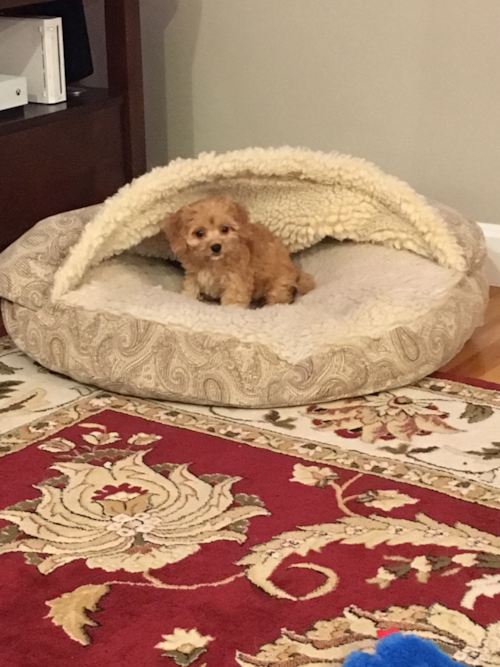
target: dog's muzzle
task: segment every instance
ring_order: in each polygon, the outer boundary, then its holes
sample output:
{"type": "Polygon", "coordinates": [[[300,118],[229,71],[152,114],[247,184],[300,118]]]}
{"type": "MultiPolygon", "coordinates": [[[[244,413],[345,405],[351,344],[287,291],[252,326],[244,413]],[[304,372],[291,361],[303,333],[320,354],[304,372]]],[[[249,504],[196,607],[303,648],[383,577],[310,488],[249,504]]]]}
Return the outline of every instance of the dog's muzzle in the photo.
{"type": "Polygon", "coordinates": [[[213,244],[212,246],[211,244],[211,249],[214,254],[219,254],[222,248],[221,244],[213,244]]]}

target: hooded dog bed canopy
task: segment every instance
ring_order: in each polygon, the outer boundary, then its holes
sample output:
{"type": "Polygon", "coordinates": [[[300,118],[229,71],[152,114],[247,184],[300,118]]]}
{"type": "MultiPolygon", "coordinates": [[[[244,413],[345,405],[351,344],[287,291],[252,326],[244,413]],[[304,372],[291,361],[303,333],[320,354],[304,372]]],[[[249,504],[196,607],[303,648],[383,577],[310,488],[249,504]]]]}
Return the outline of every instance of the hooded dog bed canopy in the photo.
{"type": "Polygon", "coordinates": [[[437,369],[458,351],[482,319],[487,298],[484,241],[479,227],[445,206],[426,200],[404,183],[359,158],[284,147],[280,149],[252,149],[171,162],[131,182],[102,205],[55,216],[39,223],[0,256],[0,293],[5,326],[17,345],[42,365],[86,383],[125,394],[213,405],[272,407],[327,401],[405,385],[437,369]],[[318,287],[294,303],[250,310],[195,301],[179,294],[183,272],[173,262],[168,243],[160,231],[166,216],[189,202],[214,194],[223,194],[246,206],[253,221],[261,221],[283,240],[303,269],[314,275],[318,287]]]}

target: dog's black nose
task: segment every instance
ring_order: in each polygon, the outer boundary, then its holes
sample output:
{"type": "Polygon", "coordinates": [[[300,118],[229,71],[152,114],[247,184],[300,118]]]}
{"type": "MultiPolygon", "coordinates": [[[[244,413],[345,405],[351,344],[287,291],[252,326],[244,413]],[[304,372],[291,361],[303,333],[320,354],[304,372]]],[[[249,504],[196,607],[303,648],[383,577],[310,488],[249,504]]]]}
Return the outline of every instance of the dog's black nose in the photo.
{"type": "Polygon", "coordinates": [[[222,247],[221,244],[217,244],[219,243],[211,245],[211,250],[214,252],[212,253],[218,254],[220,251],[222,247]]]}

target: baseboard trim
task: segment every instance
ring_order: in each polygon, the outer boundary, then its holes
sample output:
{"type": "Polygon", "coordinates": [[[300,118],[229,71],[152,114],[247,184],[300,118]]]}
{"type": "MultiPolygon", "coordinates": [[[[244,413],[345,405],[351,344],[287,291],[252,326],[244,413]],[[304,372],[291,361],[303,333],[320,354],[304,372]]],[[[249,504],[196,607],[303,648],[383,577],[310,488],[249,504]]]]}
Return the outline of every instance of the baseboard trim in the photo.
{"type": "Polygon", "coordinates": [[[490,284],[496,286],[500,286],[500,224],[486,223],[479,223],[485,237],[487,248],[488,257],[487,264],[487,274],[490,284]]]}

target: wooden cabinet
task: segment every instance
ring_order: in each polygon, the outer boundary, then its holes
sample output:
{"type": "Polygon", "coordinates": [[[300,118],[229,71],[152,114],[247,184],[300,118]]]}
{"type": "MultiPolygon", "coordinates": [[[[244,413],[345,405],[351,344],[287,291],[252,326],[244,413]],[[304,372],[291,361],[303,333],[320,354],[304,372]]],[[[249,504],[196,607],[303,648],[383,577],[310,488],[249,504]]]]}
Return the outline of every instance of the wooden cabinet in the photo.
{"type": "MultiPolygon", "coordinates": [[[[124,184],[145,171],[146,165],[139,0],[105,0],[105,10],[108,89],[87,89],[83,95],[55,105],[30,104],[23,108],[0,113],[0,251],[6,247],[38,221],[52,214],[101,202],[124,184]]],[[[0,10],[36,3],[31,0],[0,0],[0,10]]]]}

